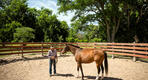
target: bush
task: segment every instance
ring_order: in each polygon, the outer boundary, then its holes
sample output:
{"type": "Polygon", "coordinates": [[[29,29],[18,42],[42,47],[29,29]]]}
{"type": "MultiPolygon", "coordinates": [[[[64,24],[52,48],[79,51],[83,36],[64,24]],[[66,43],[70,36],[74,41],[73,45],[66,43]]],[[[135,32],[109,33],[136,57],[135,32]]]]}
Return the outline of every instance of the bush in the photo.
{"type": "Polygon", "coordinates": [[[32,28],[26,27],[20,27],[22,28],[18,28],[14,29],[17,31],[12,35],[14,35],[14,39],[13,42],[26,42],[33,41],[34,38],[35,40],[34,30],[32,28]]]}

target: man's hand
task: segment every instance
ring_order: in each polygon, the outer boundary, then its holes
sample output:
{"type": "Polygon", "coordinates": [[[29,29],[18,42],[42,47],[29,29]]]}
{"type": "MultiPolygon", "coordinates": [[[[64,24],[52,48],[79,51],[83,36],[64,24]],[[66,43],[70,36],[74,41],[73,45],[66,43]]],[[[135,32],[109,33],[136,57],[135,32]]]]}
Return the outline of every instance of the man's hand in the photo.
{"type": "Polygon", "coordinates": [[[55,58],[55,62],[57,63],[58,62],[58,58],[55,58]]]}

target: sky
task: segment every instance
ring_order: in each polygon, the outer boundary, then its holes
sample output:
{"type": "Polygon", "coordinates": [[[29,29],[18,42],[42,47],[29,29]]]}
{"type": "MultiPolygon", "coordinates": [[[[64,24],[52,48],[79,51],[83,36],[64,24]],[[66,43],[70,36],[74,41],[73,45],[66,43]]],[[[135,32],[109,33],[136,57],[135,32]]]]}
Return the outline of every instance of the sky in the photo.
{"type": "MultiPolygon", "coordinates": [[[[42,7],[47,8],[53,11],[53,14],[57,14],[58,10],[57,11],[58,7],[57,4],[57,0],[28,0],[28,2],[27,2],[29,7],[39,9],[42,7]]],[[[68,12],[66,16],[64,13],[62,13],[57,15],[58,17],[57,18],[61,21],[66,21],[69,26],[70,26],[72,17],[74,16],[74,13],[68,12]]]]}

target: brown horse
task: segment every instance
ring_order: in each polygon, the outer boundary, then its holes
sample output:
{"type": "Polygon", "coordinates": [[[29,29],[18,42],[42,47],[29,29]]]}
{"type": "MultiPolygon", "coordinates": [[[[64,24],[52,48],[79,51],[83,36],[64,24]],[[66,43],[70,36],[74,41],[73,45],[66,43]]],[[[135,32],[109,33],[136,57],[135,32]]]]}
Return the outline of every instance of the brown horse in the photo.
{"type": "Polygon", "coordinates": [[[82,67],[82,63],[90,63],[94,61],[96,62],[96,66],[98,71],[98,75],[96,76],[96,80],[97,80],[99,79],[100,67],[102,71],[102,75],[101,79],[103,79],[104,72],[104,68],[105,65],[105,73],[108,74],[108,65],[107,54],[101,49],[95,49],[97,48],[91,49],[85,48],[81,48],[78,46],[77,46],[70,44],[66,44],[66,47],[62,50],[61,54],[62,52],[62,54],[67,52],[68,51],[72,52],[72,53],[75,57],[76,63],[77,61],[77,65],[78,77],[79,75],[79,68],[80,68],[82,76],[82,80],[84,80],[84,76],[82,67]],[[104,65],[103,67],[103,59],[104,61],[104,65]]]}

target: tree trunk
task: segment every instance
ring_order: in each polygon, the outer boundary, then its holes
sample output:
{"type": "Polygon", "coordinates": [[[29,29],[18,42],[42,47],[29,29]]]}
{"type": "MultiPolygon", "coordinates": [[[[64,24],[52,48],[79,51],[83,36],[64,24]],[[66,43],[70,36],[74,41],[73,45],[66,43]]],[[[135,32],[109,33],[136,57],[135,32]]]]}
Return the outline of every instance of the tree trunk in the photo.
{"type": "Polygon", "coordinates": [[[109,23],[106,21],[107,33],[107,41],[110,42],[111,42],[111,38],[110,31],[109,23]]]}
{"type": "Polygon", "coordinates": [[[114,26],[112,31],[111,42],[114,42],[115,41],[115,37],[116,31],[115,33],[116,29],[115,31],[116,27],[117,26],[114,26]]]}
{"type": "Polygon", "coordinates": [[[128,14],[127,18],[129,20],[127,20],[128,22],[127,27],[128,25],[128,29],[129,31],[130,23],[130,14],[129,5],[127,5],[127,16],[128,14]]]}
{"type": "Polygon", "coordinates": [[[119,28],[120,22],[120,17],[116,23],[116,20],[114,18],[114,22],[115,26],[113,26],[113,28],[111,38],[111,42],[115,42],[115,37],[117,32],[119,28]]]}

